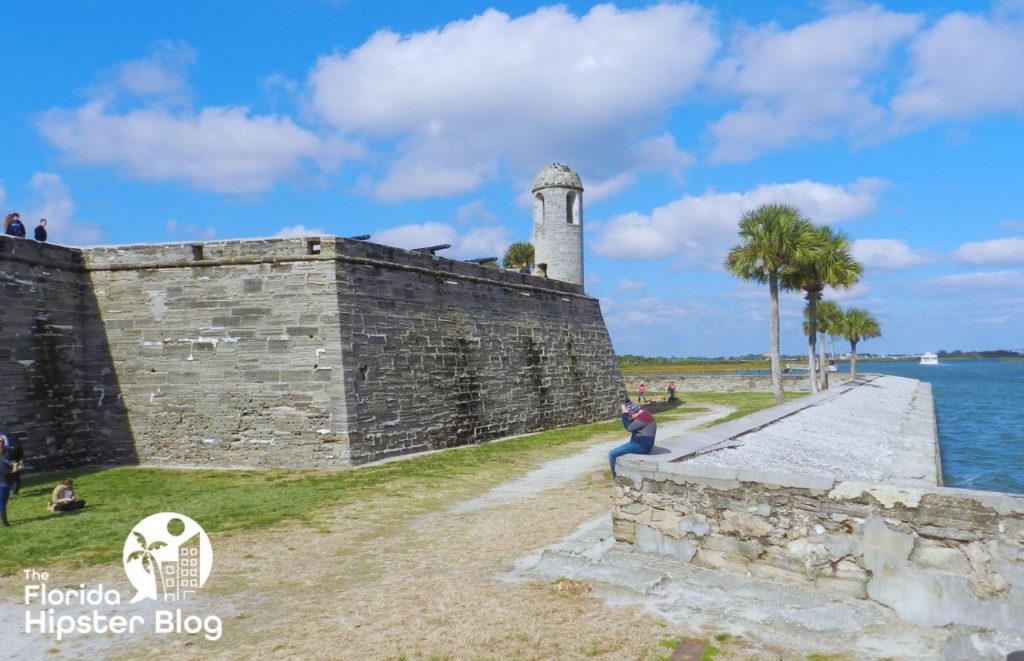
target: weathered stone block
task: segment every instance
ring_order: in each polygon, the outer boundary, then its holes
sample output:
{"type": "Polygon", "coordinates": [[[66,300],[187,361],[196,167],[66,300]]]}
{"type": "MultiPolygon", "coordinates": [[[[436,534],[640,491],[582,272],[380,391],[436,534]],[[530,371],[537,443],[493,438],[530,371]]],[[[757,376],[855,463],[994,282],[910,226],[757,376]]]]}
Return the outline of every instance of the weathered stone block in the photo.
{"type": "Polygon", "coordinates": [[[772,526],[765,519],[743,512],[739,512],[727,509],[722,512],[722,519],[719,530],[723,533],[734,533],[742,539],[753,537],[761,537],[769,534],[772,530],[772,526]]]}

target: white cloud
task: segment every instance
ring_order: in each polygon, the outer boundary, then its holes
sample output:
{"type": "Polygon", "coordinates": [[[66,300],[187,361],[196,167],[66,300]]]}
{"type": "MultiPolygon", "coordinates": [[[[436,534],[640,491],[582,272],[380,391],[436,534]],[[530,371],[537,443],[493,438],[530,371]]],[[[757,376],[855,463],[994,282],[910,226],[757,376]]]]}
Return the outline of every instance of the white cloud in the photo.
{"type": "Polygon", "coordinates": [[[509,229],[503,226],[494,226],[475,229],[460,237],[457,243],[453,247],[454,255],[465,258],[471,258],[495,256],[501,259],[511,242],[509,229]]]}
{"type": "Polygon", "coordinates": [[[463,204],[455,211],[455,219],[458,224],[463,225],[474,223],[483,224],[490,224],[496,221],[497,217],[490,211],[487,208],[485,200],[479,199],[463,204]]]}
{"type": "Polygon", "coordinates": [[[1009,264],[1024,263],[1024,237],[1010,237],[1001,239],[964,243],[954,251],[953,256],[959,262],[976,265],[983,264],[1009,264]]]}
{"type": "Polygon", "coordinates": [[[36,172],[30,180],[29,186],[33,193],[33,202],[28,213],[22,213],[22,219],[26,226],[27,236],[31,236],[35,226],[42,217],[47,219],[48,242],[66,245],[85,245],[99,243],[103,232],[95,225],[75,218],[75,206],[69,188],[56,173],[36,172]]]}
{"type": "Polygon", "coordinates": [[[816,222],[829,224],[874,213],[876,198],[882,187],[877,180],[860,180],[844,187],[805,180],[783,184],[765,184],[744,193],[706,193],[700,196],[686,196],[665,206],[657,208],[648,215],[634,212],[615,217],[600,225],[592,241],[593,250],[598,254],[615,259],[653,259],[674,256],[677,265],[697,265],[719,269],[729,248],[737,242],[737,224],[744,213],[761,205],[771,203],[791,203],[816,222]]]}
{"type": "Polygon", "coordinates": [[[115,167],[129,176],[147,180],[173,180],[184,181],[199,189],[238,194],[268,191],[278,180],[293,176],[299,171],[302,159],[318,157],[320,147],[318,138],[286,118],[250,115],[246,108],[206,108],[197,113],[174,114],[160,108],[145,108],[119,115],[97,101],[73,110],[53,109],[40,116],[37,123],[44,136],[72,162],[115,167]]]}
{"type": "Polygon", "coordinates": [[[912,249],[905,240],[891,239],[863,239],[852,242],[852,256],[867,268],[888,269],[897,270],[930,263],[933,261],[926,253],[912,249]]]}
{"type": "MultiPolygon", "coordinates": [[[[606,299],[601,300],[602,310],[610,327],[622,329],[630,328],[641,331],[652,326],[674,326],[682,324],[689,326],[700,325],[700,320],[709,318],[708,312],[711,308],[707,301],[700,299],[671,300],[653,296],[632,298],[622,302],[606,299]]],[[[651,355],[659,355],[657,348],[652,348],[651,355]]]]}
{"type": "Polygon", "coordinates": [[[1024,108],[1024,22],[1011,13],[991,18],[957,12],[946,16],[931,29],[918,36],[910,48],[913,73],[892,101],[893,111],[902,123],[939,121],[949,119],[967,119],[999,112],[1021,112],[1024,108]]]}
{"type": "Polygon", "coordinates": [[[677,172],[692,161],[669,136],[658,134],[665,108],[693,88],[717,46],[708,14],[696,5],[662,4],[639,10],[621,10],[606,3],[576,17],[563,6],[547,7],[515,19],[495,10],[427,32],[403,35],[381,30],[354,51],[321,57],[308,78],[313,110],[341,131],[394,142],[397,156],[382,179],[371,182],[372,194],[390,200],[462,193],[473,189],[506,168],[520,176],[531,176],[552,158],[586,170],[597,182],[622,181],[621,174],[656,169],[677,172]]]}
{"type": "Polygon", "coordinates": [[[857,301],[866,299],[871,290],[863,283],[859,283],[846,290],[827,287],[823,294],[823,299],[836,302],[857,301]]]}
{"type": "Polygon", "coordinates": [[[378,231],[373,234],[370,240],[375,243],[407,249],[411,249],[447,243],[454,245],[457,239],[457,231],[448,224],[434,222],[406,225],[378,231]]]}
{"type": "Polygon", "coordinates": [[[164,227],[165,231],[169,236],[174,237],[181,235],[187,239],[212,240],[216,238],[217,233],[215,227],[209,226],[204,227],[194,224],[188,224],[183,226],[177,219],[171,219],[166,222],[164,227]]]}
{"type": "Polygon", "coordinates": [[[999,223],[999,228],[1004,231],[1009,232],[1024,232],[1024,221],[1016,220],[1004,220],[999,223]]]}
{"type": "Polygon", "coordinates": [[[939,277],[925,283],[925,287],[945,292],[967,292],[981,290],[995,289],[999,290],[1012,289],[1019,290],[1024,287],[1024,271],[1000,271],[996,272],[979,272],[964,274],[959,274],[939,277]]]}
{"type": "Polygon", "coordinates": [[[640,281],[627,278],[622,278],[616,286],[616,292],[623,293],[637,291],[644,289],[649,285],[646,281],[640,281]]]}
{"type": "Polygon", "coordinates": [[[452,225],[436,222],[421,223],[397,227],[375,232],[370,240],[375,243],[410,249],[450,243],[451,248],[438,252],[439,256],[455,259],[464,259],[495,256],[501,259],[510,243],[508,227],[494,226],[473,229],[462,235],[452,225]]]}
{"type": "Polygon", "coordinates": [[[283,228],[274,235],[274,237],[285,238],[311,236],[319,236],[327,234],[322,228],[309,228],[304,225],[300,224],[299,225],[289,226],[283,228]]]}
{"type": "Polygon", "coordinates": [[[197,59],[197,53],[184,42],[163,41],[155,44],[149,57],[118,64],[105,76],[106,80],[90,89],[93,99],[112,101],[126,94],[145,99],[156,100],[162,104],[186,105],[191,97],[191,90],[187,80],[187,70],[197,59]]]}
{"type": "Polygon", "coordinates": [[[729,55],[718,64],[713,79],[721,88],[745,98],[741,109],[728,113],[709,127],[716,144],[710,157],[716,162],[748,161],[767,151],[780,149],[801,142],[827,140],[840,135],[848,135],[858,139],[868,138],[885,119],[885,111],[872,100],[872,76],[884,68],[891,50],[902,40],[913,34],[920,22],[919,16],[889,12],[874,5],[839,12],[784,32],[773,24],[740,34],[729,55]]]}
{"type": "Polygon", "coordinates": [[[36,124],[45,139],[62,152],[68,162],[112,167],[132,178],[154,181],[182,181],[200,189],[236,194],[264,193],[280,181],[298,176],[306,159],[330,171],[346,159],[362,155],[362,146],[335,136],[324,139],[296,124],[291,118],[274,115],[254,115],[246,106],[212,106],[191,110],[187,70],[195,62],[197,55],[186,43],[161,42],[147,58],[120,64],[101,76],[102,81],[88,90],[90,99],[78,108],[53,108],[36,116],[36,124]]]}

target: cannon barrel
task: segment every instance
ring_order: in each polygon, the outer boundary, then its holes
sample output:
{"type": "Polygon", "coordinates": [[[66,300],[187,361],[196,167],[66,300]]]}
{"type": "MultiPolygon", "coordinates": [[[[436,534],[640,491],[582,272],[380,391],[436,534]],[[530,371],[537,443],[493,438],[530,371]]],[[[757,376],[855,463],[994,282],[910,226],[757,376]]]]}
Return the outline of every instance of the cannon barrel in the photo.
{"type": "Polygon", "coordinates": [[[428,253],[434,256],[438,251],[447,249],[451,247],[451,244],[440,244],[436,245],[412,249],[412,252],[428,253]]]}

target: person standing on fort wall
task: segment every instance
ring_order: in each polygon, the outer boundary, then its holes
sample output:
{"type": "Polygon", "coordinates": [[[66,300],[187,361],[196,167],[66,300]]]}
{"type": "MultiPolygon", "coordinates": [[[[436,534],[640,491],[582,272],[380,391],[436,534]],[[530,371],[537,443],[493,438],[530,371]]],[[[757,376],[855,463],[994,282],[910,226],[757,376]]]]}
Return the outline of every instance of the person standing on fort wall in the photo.
{"type": "Polygon", "coordinates": [[[13,213],[6,217],[4,222],[5,226],[5,233],[8,235],[24,238],[25,236],[25,229],[18,213],[13,213]]]}
{"type": "Polygon", "coordinates": [[[47,221],[44,217],[39,221],[39,225],[35,228],[34,233],[34,237],[36,241],[43,242],[47,242],[47,231],[46,229],[47,221]]]}

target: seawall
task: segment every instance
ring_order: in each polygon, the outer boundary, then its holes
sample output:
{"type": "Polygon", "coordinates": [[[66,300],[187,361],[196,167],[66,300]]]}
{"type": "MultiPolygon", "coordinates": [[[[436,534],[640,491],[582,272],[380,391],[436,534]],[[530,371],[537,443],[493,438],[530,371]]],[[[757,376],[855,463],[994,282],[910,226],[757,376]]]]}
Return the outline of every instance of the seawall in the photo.
{"type": "Polygon", "coordinates": [[[659,441],[669,453],[621,458],[613,510],[615,539],[701,567],[773,580],[805,583],[886,604],[907,622],[932,626],[958,624],[1010,631],[1024,630],[1024,496],[943,488],[937,468],[937,440],[930,386],[906,378],[880,377],[857,381],[699,433],[659,441]]]}
{"type": "Polygon", "coordinates": [[[0,236],[4,344],[0,419],[26,451],[26,463],[35,470],[99,463],[240,467],[273,466],[312,468],[344,467],[391,456],[610,418],[624,389],[598,302],[573,285],[359,241],[315,236],[300,238],[103,247],[78,250],[0,236]]]}

